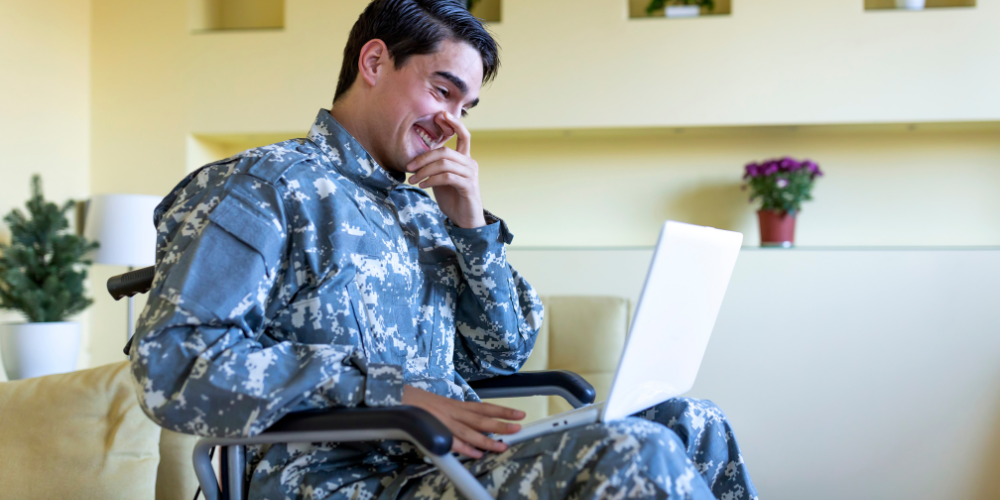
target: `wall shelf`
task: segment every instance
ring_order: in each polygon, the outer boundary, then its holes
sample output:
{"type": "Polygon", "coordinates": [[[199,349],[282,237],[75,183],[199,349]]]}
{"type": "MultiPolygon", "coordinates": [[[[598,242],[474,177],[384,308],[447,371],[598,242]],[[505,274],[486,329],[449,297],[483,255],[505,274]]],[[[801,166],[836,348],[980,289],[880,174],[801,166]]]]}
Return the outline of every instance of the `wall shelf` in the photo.
{"type": "MultiPolygon", "coordinates": [[[[666,18],[664,9],[660,9],[656,11],[651,15],[646,13],[646,8],[649,4],[649,0],[628,0],[628,15],[629,19],[662,19],[666,18]]],[[[712,11],[702,8],[699,17],[707,17],[726,16],[732,14],[732,0],[715,0],[715,6],[712,11]]]]}
{"type": "MultiPolygon", "coordinates": [[[[925,10],[933,9],[946,8],[976,7],[977,0],[926,0],[925,10]]],[[[883,11],[890,10],[895,11],[920,12],[918,11],[911,11],[904,9],[897,8],[895,0],[864,0],[864,11],[883,11]]]]}
{"type": "Polygon", "coordinates": [[[474,16],[488,23],[496,23],[501,22],[502,16],[502,4],[501,0],[477,0],[474,4],[470,11],[474,16]]]}
{"type": "Polygon", "coordinates": [[[282,30],[284,26],[284,20],[285,4],[284,0],[189,0],[189,29],[194,33],[204,33],[228,31],[265,30],[282,30]]]}

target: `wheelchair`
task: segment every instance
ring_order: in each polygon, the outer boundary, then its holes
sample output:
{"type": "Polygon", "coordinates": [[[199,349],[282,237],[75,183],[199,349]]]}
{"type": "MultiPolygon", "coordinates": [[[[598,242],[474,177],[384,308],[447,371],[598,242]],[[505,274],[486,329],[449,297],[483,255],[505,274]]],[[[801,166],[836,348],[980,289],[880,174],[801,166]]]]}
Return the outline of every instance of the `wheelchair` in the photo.
{"type": "MultiPolygon", "coordinates": [[[[403,405],[389,408],[340,408],[289,414],[257,436],[235,438],[203,437],[194,445],[193,464],[202,492],[207,500],[244,500],[248,494],[245,470],[245,445],[305,442],[351,442],[387,439],[409,441],[448,478],[462,495],[473,500],[487,500],[492,498],[485,489],[451,452],[453,436],[448,428],[428,412],[417,407],[403,405]],[[221,485],[212,466],[211,453],[214,448],[219,448],[221,485]]],[[[595,389],[580,375],[564,370],[552,370],[520,373],[471,382],[471,386],[482,399],[493,399],[536,396],[560,396],[575,408],[593,403],[596,397],[595,389]]],[[[156,269],[152,266],[109,278],[106,288],[115,300],[149,292],[156,269]]],[[[131,345],[130,339],[123,352],[128,356],[131,345]]]]}

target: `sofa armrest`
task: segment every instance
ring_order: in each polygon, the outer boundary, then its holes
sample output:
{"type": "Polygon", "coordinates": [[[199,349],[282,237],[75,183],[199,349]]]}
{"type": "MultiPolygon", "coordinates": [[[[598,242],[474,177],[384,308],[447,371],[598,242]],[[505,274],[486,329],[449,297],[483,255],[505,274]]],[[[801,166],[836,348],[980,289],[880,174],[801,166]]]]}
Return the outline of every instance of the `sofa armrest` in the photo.
{"type": "Polygon", "coordinates": [[[497,377],[471,382],[470,385],[480,397],[486,399],[537,396],[546,395],[563,397],[575,408],[593,403],[596,398],[596,392],[592,385],[579,375],[573,372],[565,370],[550,370],[546,371],[533,371],[517,373],[509,376],[497,377]]]}

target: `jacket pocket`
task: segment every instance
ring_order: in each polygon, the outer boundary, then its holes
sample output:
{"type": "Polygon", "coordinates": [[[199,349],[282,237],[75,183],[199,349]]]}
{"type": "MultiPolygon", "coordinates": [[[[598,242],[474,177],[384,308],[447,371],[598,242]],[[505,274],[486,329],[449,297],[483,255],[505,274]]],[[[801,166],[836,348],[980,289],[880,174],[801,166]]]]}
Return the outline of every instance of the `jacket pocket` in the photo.
{"type": "Polygon", "coordinates": [[[354,324],[358,330],[359,343],[366,360],[370,362],[384,362],[383,358],[377,354],[378,350],[373,337],[368,316],[369,312],[364,302],[364,299],[358,286],[352,279],[345,286],[345,292],[349,300],[351,309],[354,319],[354,324]]]}

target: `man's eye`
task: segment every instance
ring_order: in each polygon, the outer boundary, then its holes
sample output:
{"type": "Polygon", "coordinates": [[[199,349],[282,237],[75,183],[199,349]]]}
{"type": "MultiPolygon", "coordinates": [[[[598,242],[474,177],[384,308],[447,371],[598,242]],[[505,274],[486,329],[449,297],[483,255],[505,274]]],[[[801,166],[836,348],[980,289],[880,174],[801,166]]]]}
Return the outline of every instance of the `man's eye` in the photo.
{"type": "Polygon", "coordinates": [[[448,90],[444,88],[438,88],[438,90],[442,95],[444,98],[448,98],[449,94],[448,90]]]}
{"type": "Polygon", "coordinates": [[[468,116],[468,111],[464,109],[461,112],[461,117],[464,118],[468,116]]]}

